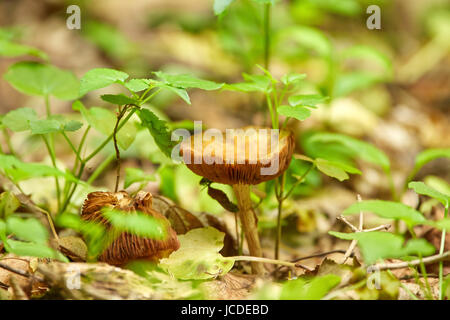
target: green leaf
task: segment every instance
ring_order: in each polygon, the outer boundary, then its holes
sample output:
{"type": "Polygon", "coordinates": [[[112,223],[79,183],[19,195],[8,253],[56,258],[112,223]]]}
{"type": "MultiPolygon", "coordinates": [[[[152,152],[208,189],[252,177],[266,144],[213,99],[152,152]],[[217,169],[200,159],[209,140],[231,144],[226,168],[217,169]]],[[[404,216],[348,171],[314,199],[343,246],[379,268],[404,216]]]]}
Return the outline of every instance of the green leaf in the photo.
{"type": "Polygon", "coordinates": [[[294,107],[286,105],[282,105],[277,108],[277,112],[281,115],[294,118],[298,120],[303,121],[310,117],[311,115],[311,110],[305,107],[300,106],[294,107]]]}
{"type": "Polygon", "coordinates": [[[328,233],[343,240],[358,240],[358,244],[366,264],[372,264],[381,259],[394,258],[403,258],[407,256],[416,255],[428,256],[435,252],[435,248],[424,239],[414,239],[407,242],[404,247],[404,240],[402,236],[386,232],[371,232],[343,233],[331,231],[328,233]]]}
{"type": "Polygon", "coordinates": [[[215,15],[219,15],[224,12],[227,8],[234,0],[214,0],[214,4],[213,7],[215,15]]]}
{"type": "Polygon", "coordinates": [[[122,83],[130,76],[124,72],[108,68],[96,68],[89,71],[81,78],[80,91],[80,96],[83,96],[87,93],[94,90],[106,87],[114,83],[122,83]]]}
{"type": "Polygon", "coordinates": [[[0,39],[0,56],[13,57],[17,57],[27,55],[33,56],[44,59],[44,60],[48,60],[48,55],[43,52],[37,49],[32,47],[11,42],[5,39],[0,39]]]}
{"type": "Polygon", "coordinates": [[[372,212],[383,218],[399,220],[405,221],[409,226],[413,226],[417,224],[423,224],[426,220],[422,214],[414,209],[408,206],[401,203],[389,201],[379,200],[365,200],[363,201],[354,203],[343,212],[345,215],[350,214],[360,213],[360,211],[365,211],[372,212]]]}
{"type": "Polygon", "coordinates": [[[393,74],[393,68],[392,63],[388,57],[376,49],[369,46],[361,45],[356,45],[344,50],[342,53],[342,59],[363,59],[368,61],[372,65],[373,63],[377,64],[382,67],[381,74],[385,79],[389,79],[393,74]]]}
{"type": "Polygon", "coordinates": [[[4,76],[5,80],[9,82],[14,88],[23,93],[30,95],[46,96],[51,95],[63,100],[71,100],[76,99],[79,95],[80,84],[77,78],[69,71],[59,69],[51,65],[43,64],[35,62],[19,62],[9,67],[4,76]]]}
{"type": "Polygon", "coordinates": [[[279,33],[279,38],[280,46],[293,44],[299,47],[299,49],[305,49],[313,52],[318,55],[323,57],[327,57],[331,56],[332,52],[332,46],[329,40],[326,35],[317,29],[309,27],[301,26],[294,26],[296,27],[286,28],[279,33]]]}
{"type": "Polygon", "coordinates": [[[354,156],[362,159],[368,162],[379,165],[383,168],[385,172],[389,172],[390,168],[390,163],[389,159],[386,154],[372,145],[368,143],[358,140],[348,136],[340,134],[328,133],[317,133],[310,138],[310,142],[315,143],[336,143],[341,144],[354,156]]]}
{"type": "Polygon", "coordinates": [[[125,87],[129,89],[130,91],[135,92],[139,92],[148,89],[150,85],[150,81],[147,79],[132,79],[125,83],[125,87]]]}
{"type": "Polygon", "coordinates": [[[215,90],[220,89],[223,85],[223,83],[217,83],[212,81],[200,79],[188,74],[182,74],[174,75],[165,73],[161,71],[154,72],[154,74],[161,79],[168,85],[178,88],[188,89],[189,88],[197,88],[205,90],[215,90]]]}
{"type": "Polygon", "coordinates": [[[35,110],[31,108],[18,108],[7,113],[2,120],[2,122],[5,126],[13,131],[18,132],[29,130],[30,126],[29,122],[33,120],[37,120],[37,114],[35,110]]]}
{"type": "Polygon", "coordinates": [[[323,173],[331,177],[333,177],[341,181],[345,180],[349,178],[347,172],[354,174],[362,174],[359,170],[349,165],[335,161],[331,161],[319,158],[315,160],[316,167],[323,173]]]}
{"type": "Polygon", "coordinates": [[[288,100],[289,104],[292,106],[301,106],[314,107],[318,104],[324,103],[324,102],[330,98],[326,97],[316,94],[312,94],[310,95],[298,95],[290,96],[288,100]]]}
{"type": "Polygon", "coordinates": [[[280,297],[281,300],[320,300],[330,291],[340,283],[341,279],[339,276],[331,274],[321,276],[317,276],[311,279],[307,279],[301,278],[296,279],[287,281],[283,284],[280,297]]]}
{"type": "Polygon", "coordinates": [[[164,240],[168,234],[168,229],[169,225],[166,221],[152,217],[142,212],[136,211],[131,211],[129,212],[111,209],[106,207],[102,209],[102,215],[106,217],[111,224],[116,230],[133,234],[142,237],[160,240],[164,240]]]}
{"type": "Polygon", "coordinates": [[[27,163],[23,162],[11,155],[0,155],[0,168],[10,177],[16,182],[32,178],[41,177],[58,176],[63,177],[68,180],[77,183],[83,183],[83,182],[75,178],[72,174],[60,171],[60,170],[43,164],[37,163],[27,163]]]}
{"type": "Polygon", "coordinates": [[[7,242],[7,246],[5,245],[8,251],[20,256],[32,256],[42,258],[50,258],[57,259],[64,262],[69,262],[69,260],[59,252],[43,244],[29,242],[25,242],[8,239],[7,242]]]}
{"type": "Polygon", "coordinates": [[[13,193],[9,191],[6,191],[0,194],[0,218],[6,218],[13,213],[20,207],[21,203],[13,193]]]}
{"type": "Polygon", "coordinates": [[[139,101],[135,99],[129,97],[123,94],[106,94],[101,96],[101,99],[107,102],[121,106],[124,105],[139,105],[139,101]]]}
{"type": "Polygon", "coordinates": [[[18,217],[14,216],[10,216],[7,220],[7,226],[8,232],[14,234],[18,238],[22,240],[33,242],[41,244],[45,244],[48,240],[48,233],[46,229],[38,220],[34,218],[22,219],[18,217]]]}
{"type": "Polygon", "coordinates": [[[155,175],[150,175],[145,173],[145,172],[140,169],[136,168],[130,168],[132,167],[124,169],[126,173],[125,175],[124,188],[128,188],[131,184],[138,182],[144,183],[148,183],[150,181],[154,181],[156,180],[154,176],[155,175]]]}
{"type": "Polygon", "coordinates": [[[243,77],[246,82],[237,83],[229,84],[225,84],[223,88],[226,90],[234,91],[249,92],[269,92],[271,84],[273,80],[267,75],[252,75],[243,73],[243,77]]]}
{"type": "Polygon", "coordinates": [[[167,89],[170,91],[171,91],[183,99],[186,103],[190,105],[191,103],[189,96],[186,90],[182,88],[173,87],[169,85],[161,85],[160,87],[167,89]]]}
{"type": "Polygon", "coordinates": [[[176,142],[171,140],[171,134],[169,130],[165,121],[159,119],[154,113],[147,109],[142,108],[139,112],[139,116],[142,122],[142,125],[148,129],[150,133],[153,137],[156,143],[160,149],[165,155],[169,157],[171,156],[172,148],[175,146],[176,142]]]}
{"type": "Polygon", "coordinates": [[[183,235],[179,235],[180,247],[177,251],[171,253],[169,257],[160,261],[160,266],[176,278],[186,280],[209,279],[226,274],[233,267],[234,261],[232,258],[226,258],[218,253],[223,247],[223,241],[225,234],[211,227],[199,228],[191,230],[183,235]]]}
{"type": "Polygon", "coordinates": [[[337,76],[333,90],[333,96],[338,97],[345,96],[355,91],[367,88],[377,83],[384,81],[384,77],[382,76],[364,71],[354,71],[356,72],[344,73],[337,76]]]}
{"type": "Polygon", "coordinates": [[[445,148],[447,149],[428,149],[423,151],[416,156],[414,169],[412,170],[416,173],[426,164],[429,162],[434,160],[438,158],[450,158],[450,148],[445,148]]]}
{"type": "Polygon", "coordinates": [[[37,120],[33,120],[29,121],[30,128],[32,134],[46,134],[56,132],[71,131],[75,131],[81,128],[83,124],[79,121],[71,120],[69,121],[63,117],[59,115],[53,115],[46,119],[37,120]]]}
{"type": "MultiPolygon", "coordinates": [[[[76,101],[72,106],[73,109],[80,112],[89,124],[93,128],[107,136],[111,135],[113,133],[115,125],[117,119],[113,112],[103,108],[98,107],[94,107],[87,109],[80,101],[76,101]]],[[[117,136],[119,146],[125,150],[128,149],[135,139],[138,130],[135,123],[133,121],[129,120],[121,129],[118,133],[117,136]]]]}
{"type": "Polygon", "coordinates": [[[284,75],[283,75],[281,79],[282,83],[286,85],[293,84],[305,79],[308,76],[305,74],[289,73],[284,75]]]}
{"type": "Polygon", "coordinates": [[[415,182],[410,182],[408,185],[409,188],[414,190],[416,193],[428,196],[438,200],[439,201],[445,206],[449,204],[450,202],[450,196],[442,193],[434,189],[422,182],[418,182],[414,181],[415,182]]]}

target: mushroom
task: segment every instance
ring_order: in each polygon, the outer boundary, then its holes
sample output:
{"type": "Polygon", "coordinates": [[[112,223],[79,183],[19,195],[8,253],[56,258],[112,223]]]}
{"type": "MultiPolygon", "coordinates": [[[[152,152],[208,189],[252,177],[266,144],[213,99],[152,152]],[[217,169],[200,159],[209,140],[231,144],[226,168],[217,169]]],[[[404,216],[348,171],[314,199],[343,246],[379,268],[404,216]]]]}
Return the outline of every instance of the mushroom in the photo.
{"type": "MultiPolygon", "coordinates": [[[[207,131],[195,134],[181,143],[180,152],[187,167],[193,172],[214,182],[232,185],[238,204],[240,218],[248,245],[250,255],[257,257],[263,257],[257,229],[257,218],[252,206],[250,195],[250,185],[255,185],[273,179],[283,173],[288,167],[294,150],[295,142],[292,133],[287,130],[273,130],[265,128],[248,127],[241,129],[227,130],[226,135],[216,132],[212,133],[207,131]]],[[[258,263],[252,263],[252,273],[264,274],[264,266],[258,263]]]]}
{"type": "Polygon", "coordinates": [[[138,192],[135,198],[131,198],[124,190],[116,193],[108,192],[97,192],[89,193],[83,205],[81,217],[83,220],[97,222],[105,226],[110,231],[111,225],[101,212],[101,208],[108,207],[127,212],[134,212],[139,211],[149,215],[163,222],[166,226],[167,236],[165,240],[158,240],[141,237],[127,232],[123,232],[115,236],[113,240],[99,256],[97,260],[118,266],[125,265],[128,261],[140,259],[146,259],[156,261],[167,256],[173,251],[177,250],[180,245],[175,232],[171,227],[169,222],[163,215],[152,208],[152,194],[142,191],[138,192]]]}

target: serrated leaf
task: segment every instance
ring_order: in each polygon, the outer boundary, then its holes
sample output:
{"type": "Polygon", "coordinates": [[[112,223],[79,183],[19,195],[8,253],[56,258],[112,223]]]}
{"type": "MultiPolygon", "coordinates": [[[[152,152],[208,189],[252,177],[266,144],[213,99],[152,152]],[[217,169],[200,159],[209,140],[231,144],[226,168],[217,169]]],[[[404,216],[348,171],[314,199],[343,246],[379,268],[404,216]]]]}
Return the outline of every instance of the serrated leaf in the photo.
{"type": "Polygon", "coordinates": [[[445,206],[449,204],[450,202],[450,196],[442,193],[434,189],[422,182],[413,181],[415,182],[410,182],[408,185],[409,188],[414,190],[416,193],[428,196],[438,200],[439,201],[445,206]]]}
{"type": "Polygon", "coordinates": [[[410,226],[412,226],[426,222],[425,217],[421,213],[414,209],[404,204],[396,202],[380,200],[366,200],[355,203],[343,211],[344,215],[351,214],[359,213],[361,211],[372,212],[379,216],[383,218],[399,220],[403,220],[410,226]]]}
{"type": "Polygon", "coordinates": [[[108,68],[96,68],[91,70],[90,70],[81,78],[80,83],[80,96],[83,96],[87,93],[94,90],[106,87],[114,83],[122,83],[130,76],[124,72],[108,68]]]}
{"type": "Polygon", "coordinates": [[[164,154],[169,157],[171,156],[172,148],[175,146],[176,142],[171,140],[171,134],[169,130],[165,121],[159,119],[154,113],[147,109],[142,108],[139,112],[139,116],[142,122],[142,125],[148,129],[150,133],[153,137],[155,142],[164,154]]]}
{"type": "Polygon", "coordinates": [[[303,121],[310,117],[311,115],[311,110],[305,107],[300,106],[296,106],[296,107],[286,105],[282,105],[277,108],[277,112],[281,115],[294,118],[298,120],[303,121]]]}
{"type": "Polygon", "coordinates": [[[178,236],[180,243],[180,248],[176,251],[171,253],[169,257],[160,261],[160,266],[178,279],[189,280],[197,280],[214,278],[218,276],[224,275],[233,267],[234,261],[232,258],[226,258],[218,253],[223,247],[223,241],[225,234],[211,227],[193,229],[183,235],[178,236]]]}
{"type": "Polygon", "coordinates": [[[8,128],[13,131],[18,132],[29,130],[30,126],[29,122],[37,119],[37,114],[35,110],[31,108],[18,108],[7,113],[3,119],[2,118],[2,123],[8,128]]]}
{"type": "Polygon", "coordinates": [[[314,107],[318,104],[319,104],[323,103],[329,99],[328,97],[325,97],[321,95],[315,94],[312,94],[308,95],[298,95],[290,96],[288,100],[288,101],[291,106],[301,106],[314,107]]]}
{"type": "Polygon", "coordinates": [[[141,169],[135,168],[126,168],[125,171],[125,175],[124,188],[128,188],[131,184],[138,182],[145,183],[156,180],[154,176],[154,175],[147,174],[143,171],[141,169]]]}
{"type": "Polygon", "coordinates": [[[435,252],[435,248],[424,239],[415,239],[408,241],[405,246],[403,236],[393,234],[388,232],[369,232],[343,233],[331,231],[328,233],[343,240],[358,240],[358,244],[366,264],[372,264],[381,259],[394,258],[400,258],[412,255],[418,255],[427,256],[432,254],[435,252]]]}
{"type": "Polygon", "coordinates": [[[167,84],[167,85],[182,89],[195,88],[206,90],[215,90],[220,89],[223,85],[223,83],[217,83],[212,81],[200,79],[193,76],[189,74],[177,74],[179,75],[168,74],[161,71],[158,71],[153,73],[167,84]]]}
{"type": "Polygon", "coordinates": [[[341,279],[339,276],[331,274],[322,276],[318,276],[311,279],[297,278],[299,279],[289,280],[283,284],[280,297],[281,300],[320,300],[330,291],[340,283],[341,279]]]}
{"type": "Polygon", "coordinates": [[[135,99],[129,97],[123,94],[106,94],[101,96],[101,99],[107,102],[117,105],[121,106],[126,105],[139,105],[139,101],[135,99]]]}
{"type": "Polygon", "coordinates": [[[51,95],[63,100],[71,100],[76,99],[79,95],[80,82],[78,80],[73,74],[72,72],[60,69],[50,65],[33,62],[19,62],[7,68],[9,69],[4,75],[5,80],[9,82],[14,88],[23,93],[30,95],[46,96],[51,95]]]}

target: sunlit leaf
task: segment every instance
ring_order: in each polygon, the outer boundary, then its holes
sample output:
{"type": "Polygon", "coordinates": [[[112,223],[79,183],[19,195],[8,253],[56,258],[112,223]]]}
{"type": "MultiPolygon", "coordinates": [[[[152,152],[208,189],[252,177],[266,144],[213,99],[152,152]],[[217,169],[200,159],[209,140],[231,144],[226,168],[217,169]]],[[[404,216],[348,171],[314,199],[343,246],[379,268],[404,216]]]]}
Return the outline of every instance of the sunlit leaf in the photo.
{"type": "Polygon", "coordinates": [[[10,216],[7,220],[7,228],[8,232],[14,234],[18,238],[22,240],[29,241],[37,243],[44,244],[48,241],[48,233],[46,229],[38,220],[34,218],[22,219],[18,217],[14,216],[10,216]]]}
{"type": "Polygon", "coordinates": [[[317,276],[311,279],[307,279],[301,278],[286,281],[283,285],[280,297],[281,300],[318,300],[324,297],[326,294],[340,283],[341,279],[339,276],[331,274],[321,276],[317,276]]]}
{"type": "Polygon", "coordinates": [[[9,69],[4,75],[5,80],[9,82],[14,88],[23,93],[30,95],[46,96],[51,95],[63,100],[71,100],[76,99],[79,95],[80,82],[73,74],[72,72],[60,69],[54,66],[35,62],[19,62],[7,68],[9,69]]]}
{"type": "Polygon", "coordinates": [[[298,120],[303,121],[310,117],[311,115],[311,110],[305,107],[299,106],[294,106],[296,107],[286,105],[282,105],[277,108],[277,112],[281,115],[294,118],[298,120]]]}
{"type": "Polygon", "coordinates": [[[160,266],[175,277],[179,279],[189,280],[190,279],[210,279],[227,273],[233,267],[234,259],[224,257],[218,253],[223,248],[223,241],[225,234],[211,227],[194,229],[183,235],[179,235],[180,247],[177,251],[171,253],[170,257],[160,261],[160,266]]]}
{"type": "Polygon", "coordinates": [[[444,206],[449,204],[450,202],[450,196],[442,193],[434,189],[422,182],[421,182],[413,181],[415,182],[410,182],[408,185],[409,188],[413,189],[416,193],[429,196],[430,197],[434,198],[440,201],[444,206]]]}
{"type": "Polygon", "coordinates": [[[412,208],[404,204],[397,202],[388,201],[380,200],[365,200],[363,201],[354,203],[351,206],[344,210],[343,214],[353,214],[362,212],[372,212],[383,218],[399,220],[403,220],[410,226],[423,223],[426,221],[425,217],[419,212],[412,208]]]}
{"type": "Polygon", "coordinates": [[[30,126],[29,122],[33,120],[37,120],[37,114],[35,110],[31,108],[18,108],[7,113],[3,119],[2,118],[2,123],[8,128],[13,131],[17,132],[29,130],[30,126]]]}
{"type": "Polygon", "coordinates": [[[121,106],[124,105],[139,105],[139,101],[133,98],[131,98],[123,94],[106,94],[101,96],[101,99],[107,102],[117,105],[121,106]]]}
{"type": "Polygon", "coordinates": [[[328,97],[325,97],[321,95],[315,94],[312,94],[308,95],[296,95],[290,96],[288,100],[290,105],[293,106],[301,106],[314,107],[318,104],[319,104],[323,103],[329,99],[328,97]]]}
{"type": "Polygon", "coordinates": [[[129,76],[124,72],[108,68],[96,68],[90,70],[81,78],[80,83],[80,95],[82,96],[91,91],[102,88],[106,87],[114,83],[123,83],[129,76]]]}
{"type": "Polygon", "coordinates": [[[180,74],[176,75],[172,74],[168,74],[161,71],[154,72],[154,74],[162,80],[168,85],[178,88],[188,89],[189,88],[197,88],[205,90],[215,90],[220,89],[223,85],[223,83],[217,83],[212,81],[200,79],[193,76],[189,74],[180,74]]]}

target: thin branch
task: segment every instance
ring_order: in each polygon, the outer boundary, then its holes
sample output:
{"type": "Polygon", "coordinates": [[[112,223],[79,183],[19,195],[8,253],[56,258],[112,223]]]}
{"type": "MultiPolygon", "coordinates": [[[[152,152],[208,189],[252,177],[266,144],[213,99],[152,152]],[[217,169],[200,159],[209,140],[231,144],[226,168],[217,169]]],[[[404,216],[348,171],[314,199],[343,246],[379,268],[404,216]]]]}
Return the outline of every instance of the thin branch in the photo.
{"type": "Polygon", "coordinates": [[[424,258],[410,261],[394,263],[389,263],[377,264],[373,265],[373,270],[378,270],[397,269],[405,268],[420,265],[422,261],[425,264],[429,264],[442,261],[450,260],[450,251],[444,252],[446,253],[431,256],[424,258]]]}
{"type": "Polygon", "coordinates": [[[314,271],[314,269],[298,263],[280,260],[264,258],[259,257],[247,256],[232,256],[234,257],[229,257],[237,261],[245,261],[258,262],[265,263],[276,264],[284,266],[301,268],[306,270],[309,271],[314,271]]]}

